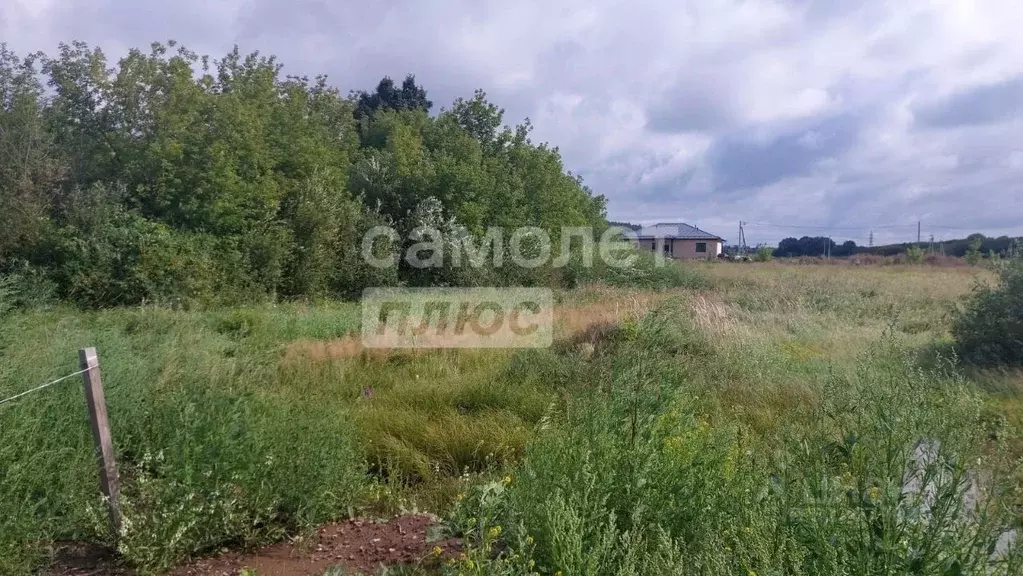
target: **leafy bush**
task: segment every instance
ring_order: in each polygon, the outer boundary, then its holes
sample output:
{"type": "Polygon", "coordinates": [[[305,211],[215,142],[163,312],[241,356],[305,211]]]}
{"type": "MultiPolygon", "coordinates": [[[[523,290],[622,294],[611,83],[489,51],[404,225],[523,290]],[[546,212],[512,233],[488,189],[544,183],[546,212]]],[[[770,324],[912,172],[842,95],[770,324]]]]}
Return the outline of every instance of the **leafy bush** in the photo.
{"type": "Polygon", "coordinates": [[[134,565],[148,569],[165,569],[192,553],[233,541],[249,546],[281,539],[291,531],[308,529],[347,513],[364,489],[364,470],[352,429],[336,410],[312,405],[301,408],[243,397],[233,397],[210,390],[193,390],[155,399],[153,409],[169,414],[148,431],[144,444],[167,448],[135,455],[123,471],[132,480],[124,486],[122,498],[123,526],[117,542],[117,550],[134,565]]]}
{"type": "Polygon", "coordinates": [[[923,262],[924,257],[924,253],[922,249],[918,246],[909,246],[906,250],[906,261],[911,264],[919,264],[923,262]]]}
{"type": "Polygon", "coordinates": [[[757,248],[755,260],[759,262],[768,262],[773,259],[773,255],[774,249],[769,246],[761,246],[757,248]]]}
{"type": "Polygon", "coordinates": [[[958,352],[963,359],[981,365],[1023,365],[1023,259],[1017,258],[999,267],[999,281],[997,285],[978,284],[955,320],[953,330],[958,352]]]}
{"type": "Polygon", "coordinates": [[[28,308],[42,306],[52,301],[56,288],[43,270],[25,265],[16,272],[8,274],[0,274],[0,317],[16,308],[28,308]]]}

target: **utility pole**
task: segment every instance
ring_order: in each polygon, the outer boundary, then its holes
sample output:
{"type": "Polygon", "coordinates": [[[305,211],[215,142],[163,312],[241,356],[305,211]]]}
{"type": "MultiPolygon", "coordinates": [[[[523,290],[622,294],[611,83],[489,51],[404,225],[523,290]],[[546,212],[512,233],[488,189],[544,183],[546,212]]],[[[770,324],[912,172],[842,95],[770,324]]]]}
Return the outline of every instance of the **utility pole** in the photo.
{"type": "Polygon", "coordinates": [[[921,223],[918,219],[918,227],[917,242],[918,247],[921,241],[921,223]]]}
{"type": "Polygon", "coordinates": [[[746,242],[744,232],[744,225],[748,223],[739,219],[739,249],[740,255],[744,255],[746,251],[746,242]]]}
{"type": "Polygon", "coordinates": [[[874,245],[874,235],[873,231],[870,231],[868,243],[868,246],[872,248],[874,245]]]}

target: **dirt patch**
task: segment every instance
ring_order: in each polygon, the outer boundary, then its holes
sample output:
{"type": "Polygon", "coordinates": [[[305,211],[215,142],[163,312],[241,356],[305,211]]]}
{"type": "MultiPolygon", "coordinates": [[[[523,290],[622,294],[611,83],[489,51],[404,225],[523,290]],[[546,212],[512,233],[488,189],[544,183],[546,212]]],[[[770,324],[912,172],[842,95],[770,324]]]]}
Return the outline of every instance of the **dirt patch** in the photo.
{"type": "Polygon", "coordinates": [[[111,549],[93,543],[77,542],[59,542],[54,544],[54,559],[53,566],[40,572],[46,576],[131,576],[135,574],[134,570],[121,566],[118,559],[111,549]]]}
{"type": "Polygon", "coordinates": [[[424,515],[404,515],[385,521],[356,519],[319,528],[313,538],[305,542],[282,542],[249,554],[227,552],[215,557],[204,559],[169,572],[168,576],[236,576],[243,569],[249,569],[259,576],[320,576],[330,567],[342,567],[345,573],[379,574],[381,567],[408,564],[436,564],[457,555],[461,550],[461,540],[451,539],[434,542],[429,541],[428,530],[437,523],[435,517],[424,515]]]}

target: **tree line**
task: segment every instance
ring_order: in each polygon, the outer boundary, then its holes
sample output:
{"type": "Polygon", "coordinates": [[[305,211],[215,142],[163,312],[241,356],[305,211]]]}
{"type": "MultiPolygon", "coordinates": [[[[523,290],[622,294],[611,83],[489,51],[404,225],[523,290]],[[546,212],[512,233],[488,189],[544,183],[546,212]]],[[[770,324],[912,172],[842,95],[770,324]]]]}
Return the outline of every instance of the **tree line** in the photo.
{"type": "Polygon", "coordinates": [[[1006,236],[988,237],[980,233],[974,233],[965,238],[942,241],[914,243],[901,243],[871,247],[859,246],[851,239],[839,244],[830,237],[816,237],[786,238],[780,241],[777,248],[773,249],[773,255],[777,257],[821,256],[843,257],[859,254],[876,254],[886,256],[892,256],[918,250],[958,257],[976,255],[1000,257],[1018,254],[1023,246],[1020,240],[1006,236]]]}
{"type": "Polygon", "coordinates": [[[0,44],[0,279],[23,294],[44,293],[90,306],[189,301],[232,301],[285,297],[353,296],[367,286],[401,284],[558,283],[557,271],[542,269],[411,270],[399,263],[384,269],[369,267],[360,256],[362,235],[375,226],[387,224],[403,235],[423,225],[482,236],[489,227],[537,226],[550,232],[556,243],[561,227],[606,227],[604,200],[564,167],[558,149],[531,141],[529,120],[513,127],[504,126],[503,111],[479,91],[438,112],[411,74],[399,85],[385,77],[374,90],[343,94],[323,77],[285,76],[275,57],[234,51],[216,60],[170,42],[153,44],[149,51],[134,49],[112,65],[100,49],[75,42],[60,45],[55,55],[33,54],[22,57],[0,44]]]}

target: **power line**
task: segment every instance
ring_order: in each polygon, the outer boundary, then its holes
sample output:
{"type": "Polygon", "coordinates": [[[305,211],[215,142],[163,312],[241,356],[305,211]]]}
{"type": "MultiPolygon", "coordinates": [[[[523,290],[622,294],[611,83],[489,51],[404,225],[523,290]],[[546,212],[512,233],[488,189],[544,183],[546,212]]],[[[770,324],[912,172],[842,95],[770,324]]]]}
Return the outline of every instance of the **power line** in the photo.
{"type": "Polygon", "coordinates": [[[976,232],[984,227],[959,227],[936,225],[928,225],[929,228],[945,229],[952,230],[968,230],[976,232]]]}
{"type": "Polygon", "coordinates": [[[88,369],[84,369],[65,376],[48,383],[36,387],[0,401],[0,405],[12,401],[29,394],[49,387],[73,377],[80,375],[88,371],[88,369]]]}
{"type": "Polygon", "coordinates": [[[872,226],[848,227],[844,227],[824,225],[791,225],[756,222],[746,222],[747,225],[782,228],[796,228],[826,230],[857,230],[880,229],[909,228],[913,228],[917,226],[916,224],[894,225],[872,226]]]}

